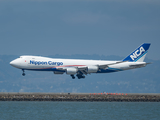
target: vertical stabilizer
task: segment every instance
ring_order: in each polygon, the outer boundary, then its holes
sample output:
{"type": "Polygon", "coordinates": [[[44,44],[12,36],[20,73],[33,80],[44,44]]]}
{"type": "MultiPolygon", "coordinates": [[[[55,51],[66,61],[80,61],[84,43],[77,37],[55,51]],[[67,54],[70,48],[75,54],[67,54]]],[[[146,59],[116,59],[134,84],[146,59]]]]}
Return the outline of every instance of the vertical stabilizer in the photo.
{"type": "Polygon", "coordinates": [[[134,51],[128,56],[122,61],[138,62],[143,62],[147,53],[150,46],[150,43],[145,43],[143,44],[134,51]]]}

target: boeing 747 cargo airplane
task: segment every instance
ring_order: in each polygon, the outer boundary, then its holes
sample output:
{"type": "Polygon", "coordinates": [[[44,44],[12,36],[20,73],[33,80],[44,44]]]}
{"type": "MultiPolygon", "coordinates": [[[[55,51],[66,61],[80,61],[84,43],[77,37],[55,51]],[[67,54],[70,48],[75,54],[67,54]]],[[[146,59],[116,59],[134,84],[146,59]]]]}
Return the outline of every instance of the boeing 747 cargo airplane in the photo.
{"type": "Polygon", "coordinates": [[[69,75],[74,79],[75,79],[75,75],[79,78],[77,79],[85,78],[85,75],[93,73],[106,73],[115,72],[132,69],[136,68],[145,67],[145,66],[150,63],[143,62],[146,55],[150,46],[150,43],[144,43],[134,51],[128,56],[124,59],[120,61],[114,61],[94,60],[90,60],[70,59],[66,59],[50,58],[38,56],[21,56],[18,58],[10,62],[10,65],[17,68],[22,69],[23,72],[22,75],[25,76],[25,70],[44,71],[53,71],[55,75],[56,74],[63,74],[65,73],[69,75]]]}

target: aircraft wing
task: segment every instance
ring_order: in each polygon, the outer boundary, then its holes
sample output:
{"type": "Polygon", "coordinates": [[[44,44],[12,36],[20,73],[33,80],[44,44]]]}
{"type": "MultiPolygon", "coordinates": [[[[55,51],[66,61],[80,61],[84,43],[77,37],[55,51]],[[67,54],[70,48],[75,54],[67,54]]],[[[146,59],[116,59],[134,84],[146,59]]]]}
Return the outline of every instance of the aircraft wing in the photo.
{"type": "MultiPolygon", "coordinates": [[[[71,66],[61,67],[57,67],[58,70],[66,71],[68,69],[73,68],[77,69],[77,73],[78,71],[86,75],[89,73],[87,72],[88,66],[82,65],[84,66],[71,66]]],[[[97,66],[99,71],[100,68],[101,69],[107,69],[109,65],[113,65],[121,63],[127,62],[129,61],[118,61],[120,62],[109,63],[111,64],[98,65],[94,65],[92,66],[97,66]]]]}

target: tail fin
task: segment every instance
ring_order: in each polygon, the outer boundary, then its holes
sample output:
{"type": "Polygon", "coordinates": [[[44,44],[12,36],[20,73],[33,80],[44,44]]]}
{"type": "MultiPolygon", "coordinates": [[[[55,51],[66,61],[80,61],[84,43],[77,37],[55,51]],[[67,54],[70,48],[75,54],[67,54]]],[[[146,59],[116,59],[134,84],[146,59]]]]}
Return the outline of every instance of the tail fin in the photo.
{"type": "Polygon", "coordinates": [[[145,43],[143,44],[134,51],[128,56],[122,61],[138,62],[143,62],[146,55],[150,46],[150,43],[145,43]]]}

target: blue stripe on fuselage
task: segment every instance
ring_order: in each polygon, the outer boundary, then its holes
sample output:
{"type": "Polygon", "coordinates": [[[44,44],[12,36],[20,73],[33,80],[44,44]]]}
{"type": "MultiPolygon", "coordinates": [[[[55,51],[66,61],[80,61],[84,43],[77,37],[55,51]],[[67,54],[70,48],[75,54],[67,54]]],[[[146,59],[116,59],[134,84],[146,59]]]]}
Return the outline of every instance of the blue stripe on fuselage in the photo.
{"type": "MultiPolygon", "coordinates": [[[[45,68],[41,69],[25,69],[23,70],[27,70],[40,71],[61,71],[63,70],[58,70],[55,68],[49,68],[43,69],[45,68]]],[[[64,72],[65,72],[65,71],[64,70],[64,72]]]]}

